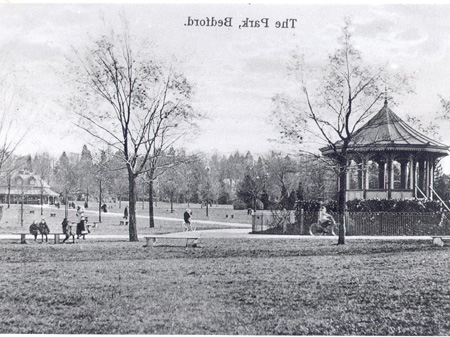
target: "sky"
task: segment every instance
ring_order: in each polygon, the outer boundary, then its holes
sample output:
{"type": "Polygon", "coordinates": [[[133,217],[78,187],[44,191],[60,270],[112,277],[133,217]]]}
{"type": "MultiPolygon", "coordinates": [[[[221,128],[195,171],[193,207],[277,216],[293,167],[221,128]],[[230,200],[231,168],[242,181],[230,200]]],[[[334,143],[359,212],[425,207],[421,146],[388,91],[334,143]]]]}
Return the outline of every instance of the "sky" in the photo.
{"type": "MultiPolygon", "coordinates": [[[[1,78],[8,78],[8,94],[13,96],[15,132],[26,134],[17,152],[32,154],[45,151],[58,156],[64,151],[80,153],[83,145],[90,141],[71,122],[61,101],[63,84],[67,78],[66,57],[72,53],[73,48],[81,48],[113,26],[120,29],[120,13],[126,17],[132,34],[152,41],[159,54],[168,62],[175,56],[189,81],[195,86],[193,106],[208,117],[199,123],[200,133],[179,145],[189,151],[214,152],[227,155],[235,152],[261,154],[271,151],[292,151],[302,145],[287,146],[274,141],[280,136],[271,115],[273,110],[272,98],[277,94],[294,91],[295,84],[286,73],[293,49],[298,48],[309,64],[323,64],[338,45],[337,41],[346,17],[352,18],[354,33],[354,42],[368,64],[383,65],[414,76],[415,93],[399,98],[393,110],[402,119],[407,115],[418,117],[424,124],[432,121],[441,108],[438,94],[450,99],[450,6],[446,4],[427,5],[407,4],[354,5],[308,4],[287,5],[238,3],[222,4],[202,4],[102,3],[98,4],[78,3],[2,3],[0,7],[0,46],[1,78]],[[210,27],[189,25],[190,19],[231,20],[232,27],[210,27]],[[261,27],[242,27],[247,20],[259,21],[261,27]],[[290,23],[290,28],[276,28],[276,21],[290,23]]],[[[439,141],[450,145],[450,135],[443,126],[439,141]]],[[[445,164],[444,170],[450,173],[450,165],[445,164]]]]}

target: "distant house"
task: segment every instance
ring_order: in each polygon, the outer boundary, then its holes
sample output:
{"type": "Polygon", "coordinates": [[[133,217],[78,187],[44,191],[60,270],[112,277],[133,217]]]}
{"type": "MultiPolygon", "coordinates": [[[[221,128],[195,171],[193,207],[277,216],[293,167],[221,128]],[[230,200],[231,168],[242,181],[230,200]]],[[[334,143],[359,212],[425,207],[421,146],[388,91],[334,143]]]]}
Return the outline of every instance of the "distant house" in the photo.
{"type": "Polygon", "coordinates": [[[22,197],[25,204],[40,204],[42,199],[43,204],[53,204],[58,201],[59,194],[53,191],[50,187],[39,175],[29,172],[26,170],[22,170],[11,176],[8,183],[8,179],[2,180],[0,184],[0,203],[8,203],[8,197],[11,204],[17,204],[21,203],[22,197]]]}

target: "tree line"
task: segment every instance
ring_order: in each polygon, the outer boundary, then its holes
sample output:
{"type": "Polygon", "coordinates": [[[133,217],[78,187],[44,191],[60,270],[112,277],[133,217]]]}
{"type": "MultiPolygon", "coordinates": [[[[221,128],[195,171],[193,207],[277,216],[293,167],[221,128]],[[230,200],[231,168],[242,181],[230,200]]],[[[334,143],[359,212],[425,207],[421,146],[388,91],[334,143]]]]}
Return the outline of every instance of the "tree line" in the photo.
{"type": "MultiPolygon", "coordinates": [[[[173,203],[184,203],[232,205],[237,209],[251,208],[256,209],[294,209],[296,200],[311,199],[323,200],[333,198],[336,190],[336,180],[333,171],[321,160],[303,155],[291,156],[275,152],[262,156],[253,156],[249,151],[245,154],[238,152],[228,155],[196,153],[189,155],[186,151],[172,148],[161,157],[161,164],[154,172],[151,189],[149,177],[144,175],[138,179],[136,186],[136,200],[155,203],[159,201],[173,203]]],[[[60,201],[64,204],[68,201],[76,201],[86,203],[89,208],[101,207],[101,203],[129,201],[127,173],[117,154],[109,150],[93,154],[85,144],[80,153],[63,152],[58,158],[44,152],[25,156],[13,156],[4,166],[3,185],[7,184],[7,177],[11,177],[14,173],[24,169],[39,175],[56,192],[60,194],[60,201]]]]}

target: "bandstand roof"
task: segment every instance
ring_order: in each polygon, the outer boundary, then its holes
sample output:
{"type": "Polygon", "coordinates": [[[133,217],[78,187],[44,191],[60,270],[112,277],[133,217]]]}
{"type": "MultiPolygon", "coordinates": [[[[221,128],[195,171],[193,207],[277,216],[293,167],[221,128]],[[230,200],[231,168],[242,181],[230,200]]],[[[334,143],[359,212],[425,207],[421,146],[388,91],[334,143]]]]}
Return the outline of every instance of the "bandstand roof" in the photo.
{"type": "MultiPolygon", "coordinates": [[[[348,146],[348,152],[358,152],[362,153],[375,152],[382,152],[389,151],[398,153],[401,152],[423,152],[432,154],[436,157],[448,156],[449,146],[437,142],[415,130],[401,119],[389,108],[386,99],[383,108],[371,119],[363,126],[355,132],[348,146]]],[[[334,153],[330,147],[325,147],[320,150],[326,156],[332,156],[334,153]]],[[[342,146],[343,142],[340,141],[335,144],[338,149],[342,146]]]]}

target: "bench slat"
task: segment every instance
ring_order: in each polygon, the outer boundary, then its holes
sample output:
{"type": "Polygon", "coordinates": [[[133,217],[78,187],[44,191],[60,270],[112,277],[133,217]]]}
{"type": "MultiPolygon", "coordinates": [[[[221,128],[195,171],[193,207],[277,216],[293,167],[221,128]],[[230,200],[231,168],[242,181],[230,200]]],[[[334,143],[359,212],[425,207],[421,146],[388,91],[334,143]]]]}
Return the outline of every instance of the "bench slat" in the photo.
{"type": "Polygon", "coordinates": [[[188,246],[189,240],[195,240],[194,244],[196,244],[197,241],[200,237],[200,235],[194,236],[176,236],[156,235],[151,235],[153,236],[148,236],[144,237],[146,240],[146,246],[144,247],[149,247],[149,241],[151,240],[153,241],[151,246],[152,248],[154,244],[157,240],[158,239],[171,239],[186,240],[186,247],[188,246]]]}

